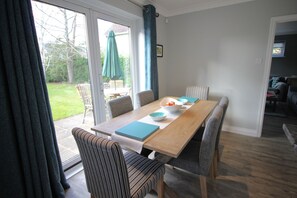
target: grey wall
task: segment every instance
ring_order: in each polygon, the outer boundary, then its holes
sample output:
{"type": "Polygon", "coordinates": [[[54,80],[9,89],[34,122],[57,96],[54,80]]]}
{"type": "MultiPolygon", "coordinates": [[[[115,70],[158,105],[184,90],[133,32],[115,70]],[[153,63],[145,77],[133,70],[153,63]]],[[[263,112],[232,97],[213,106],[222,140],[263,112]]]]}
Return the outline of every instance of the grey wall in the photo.
{"type": "Polygon", "coordinates": [[[167,27],[166,18],[160,15],[156,20],[157,30],[158,31],[157,38],[157,44],[159,44],[163,45],[163,57],[158,57],[157,59],[158,63],[159,85],[159,97],[163,97],[166,96],[167,90],[167,81],[168,81],[166,73],[167,73],[167,65],[166,65],[169,51],[167,47],[168,46],[167,41],[168,34],[167,29],[167,27]]]}
{"type": "Polygon", "coordinates": [[[285,57],[277,58],[272,58],[271,69],[270,73],[272,74],[270,75],[288,76],[297,75],[297,34],[293,34],[295,35],[288,35],[276,36],[275,39],[277,41],[284,41],[286,42],[285,51],[285,57]]]}
{"type": "Polygon", "coordinates": [[[249,135],[256,136],[261,116],[259,110],[261,106],[260,96],[264,90],[263,85],[264,67],[268,38],[271,17],[293,14],[297,13],[297,0],[258,0],[255,1],[201,11],[172,17],[169,18],[168,24],[164,24],[166,31],[162,30],[158,30],[158,38],[162,38],[166,37],[166,45],[164,45],[164,55],[165,61],[159,64],[159,68],[167,72],[160,72],[159,78],[164,80],[162,86],[160,95],[170,95],[177,96],[184,95],[186,87],[190,85],[206,85],[210,87],[210,99],[216,99],[224,95],[228,96],[230,100],[230,104],[226,116],[224,128],[226,130],[249,135]]]}

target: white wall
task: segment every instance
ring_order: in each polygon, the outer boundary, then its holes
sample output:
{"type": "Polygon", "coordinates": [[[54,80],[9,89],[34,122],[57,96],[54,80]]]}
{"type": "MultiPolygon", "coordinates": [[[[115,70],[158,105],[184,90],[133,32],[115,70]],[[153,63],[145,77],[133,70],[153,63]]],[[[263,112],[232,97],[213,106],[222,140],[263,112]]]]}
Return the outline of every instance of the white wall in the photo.
{"type": "Polygon", "coordinates": [[[233,132],[256,136],[258,128],[261,124],[259,121],[261,117],[259,109],[261,108],[261,95],[265,91],[263,83],[264,73],[264,67],[270,22],[271,17],[297,13],[297,0],[258,0],[250,2],[217,8],[171,17],[170,16],[168,24],[162,23],[163,18],[158,18],[158,42],[164,42],[164,59],[158,59],[160,86],[160,96],[169,95],[175,95],[177,96],[185,94],[185,90],[188,85],[206,85],[210,87],[210,99],[216,99],[221,96],[225,95],[229,97],[230,103],[225,120],[224,129],[233,132]]]}

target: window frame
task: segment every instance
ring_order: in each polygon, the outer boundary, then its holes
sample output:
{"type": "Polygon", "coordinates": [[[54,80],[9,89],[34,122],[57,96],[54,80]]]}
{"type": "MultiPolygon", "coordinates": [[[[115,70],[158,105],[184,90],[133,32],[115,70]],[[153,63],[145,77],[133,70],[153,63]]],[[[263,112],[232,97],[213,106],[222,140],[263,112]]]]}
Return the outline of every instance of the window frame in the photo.
{"type": "Polygon", "coordinates": [[[286,42],[284,41],[274,41],[272,49],[272,58],[284,58],[285,56],[285,52],[286,42]],[[273,51],[275,48],[279,48],[281,49],[281,53],[279,54],[274,54],[273,51]],[[282,44],[282,46],[280,47],[276,46],[274,46],[278,44],[282,44]]]}

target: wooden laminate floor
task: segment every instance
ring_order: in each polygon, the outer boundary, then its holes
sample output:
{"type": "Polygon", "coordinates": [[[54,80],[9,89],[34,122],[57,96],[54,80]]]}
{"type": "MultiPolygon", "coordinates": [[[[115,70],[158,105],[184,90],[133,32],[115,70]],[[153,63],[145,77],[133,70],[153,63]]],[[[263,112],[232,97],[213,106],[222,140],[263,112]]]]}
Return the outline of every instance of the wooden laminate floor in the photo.
{"type": "MultiPolygon", "coordinates": [[[[263,198],[269,197],[278,198],[297,198],[297,157],[282,130],[282,124],[285,123],[297,124],[297,115],[291,112],[287,117],[265,116],[262,137],[260,138],[249,137],[241,135],[226,132],[222,132],[221,141],[222,148],[221,161],[219,164],[219,175],[215,181],[207,179],[208,194],[210,198],[220,197],[233,198],[250,198],[248,197],[263,198]]],[[[169,187],[175,190],[180,198],[200,197],[200,186],[198,176],[175,168],[166,167],[165,181],[169,187]]],[[[71,187],[66,193],[66,198],[82,198],[89,197],[87,190],[83,171],[68,179],[71,187]]],[[[146,196],[147,198],[158,197],[153,193],[146,196]]]]}

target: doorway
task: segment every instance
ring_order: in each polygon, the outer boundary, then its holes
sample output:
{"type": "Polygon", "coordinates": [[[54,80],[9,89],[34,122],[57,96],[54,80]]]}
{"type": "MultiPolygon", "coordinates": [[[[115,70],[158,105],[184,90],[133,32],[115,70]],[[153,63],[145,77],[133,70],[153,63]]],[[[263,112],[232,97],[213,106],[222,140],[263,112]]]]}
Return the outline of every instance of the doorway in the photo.
{"type": "Polygon", "coordinates": [[[111,99],[125,95],[133,95],[131,91],[139,86],[135,84],[138,73],[134,67],[136,61],[138,63],[138,36],[141,32],[137,25],[140,22],[134,18],[121,17],[123,13],[113,14],[117,17],[103,14],[105,10],[89,9],[81,5],[75,4],[65,1],[55,1],[51,0],[44,3],[40,1],[36,1],[32,0],[32,6],[39,46],[47,84],[55,127],[58,145],[64,170],[70,169],[81,161],[77,147],[71,133],[72,128],[77,127],[83,128],[92,133],[91,127],[108,119],[108,114],[106,110],[106,102],[111,99]],[[116,79],[102,76],[102,72],[106,47],[107,33],[112,29],[116,34],[116,40],[118,44],[122,75],[116,79]]]}
{"type": "MultiPolygon", "coordinates": [[[[266,56],[265,67],[263,86],[264,90],[263,89],[263,94],[262,107],[260,115],[262,115],[262,118],[260,122],[261,126],[258,131],[258,135],[259,137],[263,135],[262,132],[264,129],[264,119],[267,97],[268,97],[267,93],[270,75],[271,69],[272,59],[272,55],[276,33],[277,27],[282,24],[290,22],[297,21],[297,15],[287,15],[289,16],[273,17],[271,20],[270,27],[268,44],[266,56]]],[[[273,122],[276,123],[276,121],[273,122]]]]}
{"type": "Polygon", "coordinates": [[[44,70],[51,108],[61,160],[64,171],[81,161],[75,141],[71,133],[72,128],[79,127],[88,130],[94,125],[94,118],[90,82],[89,67],[88,63],[86,33],[85,15],[68,9],[39,2],[32,1],[32,7],[37,34],[40,52],[44,70]]]}

